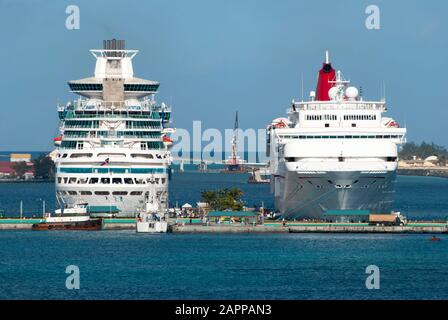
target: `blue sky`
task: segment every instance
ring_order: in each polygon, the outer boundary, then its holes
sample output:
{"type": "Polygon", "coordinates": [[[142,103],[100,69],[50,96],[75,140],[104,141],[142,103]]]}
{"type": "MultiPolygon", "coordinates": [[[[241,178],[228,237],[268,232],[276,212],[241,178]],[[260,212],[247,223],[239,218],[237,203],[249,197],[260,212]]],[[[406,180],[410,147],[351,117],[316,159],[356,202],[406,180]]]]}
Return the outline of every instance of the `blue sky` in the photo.
{"type": "Polygon", "coordinates": [[[389,114],[408,128],[408,141],[431,141],[448,146],[446,130],[448,118],[446,68],[448,53],[448,23],[444,20],[448,5],[446,1],[362,1],[232,0],[76,1],[0,0],[0,30],[2,46],[0,53],[0,99],[0,150],[50,150],[57,130],[56,103],[74,99],[65,81],[93,75],[94,59],[87,50],[101,47],[103,38],[125,39],[127,48],[141,50],[134,60],[135,76],[161,81],[157,101],[173,102],[173,118],[176,127],[190,129],[193,120],[202,120],[202,128],[233,128],[234,111],[238,110],[241,128],[263,128],[271,119],[283,115],[293,97],[300,98],[300,78],[303,73],[305,92],[315,89],[317,72],[322,62],[324,49],[328,47],[333,65],[356,85],[362,85],[365,98],[380,99],[382,81],[386,82],[389,114]],[[81,15],[81,30],[67,30],[65,7],[71,4],[79,5],[81,15]],[[380,8],[381,30],[369,30],[365,27],[366,7],[373,3],[380,8]]]}

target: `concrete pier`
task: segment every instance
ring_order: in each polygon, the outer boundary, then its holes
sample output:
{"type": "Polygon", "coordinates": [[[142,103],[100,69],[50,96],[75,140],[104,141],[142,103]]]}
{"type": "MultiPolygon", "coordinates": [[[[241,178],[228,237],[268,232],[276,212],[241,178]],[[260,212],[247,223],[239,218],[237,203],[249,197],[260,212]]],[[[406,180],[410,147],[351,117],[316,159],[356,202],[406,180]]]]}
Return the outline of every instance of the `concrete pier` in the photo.
{"type": "MultiPolygon", "coordinates": [[[[198,222],[188,223],[175,223],[176,220],[171,220],[170,223],[169,231],[175,233],[391,233],[398,234],[396,233],[448,234],[448,223],[424,222],[419,223],[411,222],[404,226],[371,226],[366,223],[318,223],[296,222],[289,222],[284,225],[278,222],[267,222],[263,225],[241,224],[237,223],[233,224],[216,224],[204,225],[198,222]]],[[[31,230],[33,224],[38,223],[43,221],[43,219],[0,219],[0,230],[31,230]]],[[[135,219],[116,218],[106,218],[103,222],[103,230],[136,230],[135,219]]]]}

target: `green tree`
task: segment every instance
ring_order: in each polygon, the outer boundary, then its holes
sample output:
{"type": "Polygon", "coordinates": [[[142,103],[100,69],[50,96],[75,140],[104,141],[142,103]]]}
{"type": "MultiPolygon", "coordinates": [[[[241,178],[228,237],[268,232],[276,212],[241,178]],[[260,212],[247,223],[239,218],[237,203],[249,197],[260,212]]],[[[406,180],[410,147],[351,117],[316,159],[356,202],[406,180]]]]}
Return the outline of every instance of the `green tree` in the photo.
{"type": "Polygon", "coordinates": [[[446,159],[448,156],[448,150],[443,146],[438,145],[434,143],[429,143],[423,142],[419,145],[413,142],[410,142],[403,145],[399,153],[399,158],[406,160],[411,160],[415,155],[417,158],[424,159],[433,155],[437,156],[440,159],[446,159]]]}
{"type": "Polygon", "coordinates": [[[16,176],[20,178],[23,178],[24,174],[29,170],[31,169],[31,166],[28,166],[26,162],[25,161],[22,161],[14,163],[12,167],[15,172],[16,176]]]}
{"type": "Polygon", "coordinates": [[[46,179],[54,179],[55,167],[54,163],[51,158],[45,155],[42,155],[37,158],[33,160],[33,164],[36,177],[46,179]]]}
{"type": "Polygon", "coordinates": [[[226,189],[220,189],[216,191],[203,191],[201,194],[201,198],[203,202],[207,202],[212,210],[229,210],[238,211],[243,209],[243,203],[241,199],[243,195],[243,191],[238,188],[233,188],[229,189],[225,188],[226,189]]]}

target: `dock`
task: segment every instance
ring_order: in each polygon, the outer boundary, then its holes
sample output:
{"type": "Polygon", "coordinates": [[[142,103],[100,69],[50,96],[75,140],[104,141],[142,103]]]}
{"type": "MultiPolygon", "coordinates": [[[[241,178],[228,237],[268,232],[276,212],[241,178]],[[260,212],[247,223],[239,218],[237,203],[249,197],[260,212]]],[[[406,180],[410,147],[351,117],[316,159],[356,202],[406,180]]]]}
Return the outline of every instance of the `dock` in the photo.
{"type": "MultiPolygon", "coordinates": [[[[280,222],[267,222],[263,224],[240,224],[242,223],[205,224],[201,223],[200,219],[192,219],[192,223],[189,223],[189,219],[169,219],[169,231],[175,233],[385,233],[394,234],[403,233],[426,234],[448,234],[448,223],[444,222],[410,222],[403,226],[392,226],[370,225],[367,223],[321,223],[299,222],[288,222],[284,224],[280,222]]],[[[0,230],[31,230],[33,224],[43,222],[43,219],[35,218],[16,219],[12,218],[0,219],[0,230]]],[[[131,218],[105,218],[103,221],[103,230],[136,230],[135,219],[131,218]]]]}
{"type": "Polygon", "coordinates": [[[362,223],[288,223],[284,226],[280,223],[270,223],[262,225],[211,225],[189,224],[178,224],[172,226],[172,232],[177,233],[394,233],[437,234],[448,234],[448,225],[445,223],[410,223],[404,226],[373,226],[362,223]]]}

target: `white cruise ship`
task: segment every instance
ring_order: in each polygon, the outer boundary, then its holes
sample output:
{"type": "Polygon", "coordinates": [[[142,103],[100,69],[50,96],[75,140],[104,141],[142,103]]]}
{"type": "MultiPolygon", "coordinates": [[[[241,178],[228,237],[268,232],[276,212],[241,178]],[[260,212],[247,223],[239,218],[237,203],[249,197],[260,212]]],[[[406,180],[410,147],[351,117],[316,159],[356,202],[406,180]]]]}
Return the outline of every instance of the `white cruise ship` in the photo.
{"type": "Polygon", "coordinates": [[[322,68],[319,72],[317,90],[311,92],[309,101],[293,102],[287,112],[288,118],[276,118],[267,128],[268,151],[270,158],[271,190],[274,194],[276,209],[287,219],[303,218],[322,219],[334,214],[351,215],[370,213],[390,213],[393,200],[394,186],[398,162],[397,155],[397,147],[405,141],[406,128],[402,128],[391,118],[383,115],[387,110],[385,101],[364,101],[357,88],[349,85],[349,81],[343,79],[341,72],[333,69],[326,51],[326,58],[322,68]]]}
{"type": "Polygon", "coordinates": [[[60,135],[55,140],[56,150],[53,157],[56,165],[56,196],[61,208],[71,208],[86,205],[90,214],[113,214],[117,216],[133,216],[148,203],[156,203],[161,210],[167,207],[168,195],[169,166],[171,162],[169,147],[172,143],[169,134],[175,130],[168,127],[171,111],[164,103],[157,105],[153,98],[159,87],[159,82],[134,77],[132,61],[138,50],[124,50],[124,40],[104,40],[103,49],[90,51],[96,59],[95,76],[68,82],[71,92],[78,94],[79,98],[58,108],[60,123],[60,135]]]}

